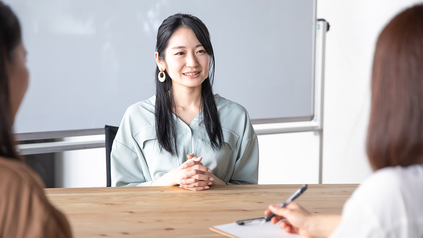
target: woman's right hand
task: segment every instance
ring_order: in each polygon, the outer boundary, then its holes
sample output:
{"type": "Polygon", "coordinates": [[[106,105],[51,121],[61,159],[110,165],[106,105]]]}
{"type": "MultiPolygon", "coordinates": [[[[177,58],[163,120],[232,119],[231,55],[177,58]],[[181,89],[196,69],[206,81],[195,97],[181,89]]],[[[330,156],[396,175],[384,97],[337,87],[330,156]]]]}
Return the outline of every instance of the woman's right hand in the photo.
{"type": "Polygon", "coordinates": [[[178,167],[170,171],[161,177],[156,180],[152,182],[151,186],[169,186],[180,185],[180,187],[190,190],[197,191],[208,189],[214,179],[214,178],[206,174],[212,171],[201,163],[202,157],[196,157],[192,154],[187,155],[188,160],[178,167]]]}
{"type": "Polygon", "coordinates": [[[194,191],[198,191],[208,189],[213,183],[214,178],[210,176],[211,169],[208,168],[201,163],[202,157],[195,157],[194,154],[187,155],[188,159],[186,162],[181,165],[183,173],[178,182],[181,188],[194,191]]]}
{"type": "Polygon", "coordinates": [[[312,215],[306,210],[299,205],[293,202],[288,204],[283,208],[279,207],[279,205],[269,205],[268,209],[264,212],[267,217],[272,211],[275,215],[271,220],[272,223],[275,224],[281,220],[285,220],[278,225],[288,233],[297,233],[303,236],[312,237],[312,235],[307,228],[308,228],[308,223],[309,219],[312,215]]]}

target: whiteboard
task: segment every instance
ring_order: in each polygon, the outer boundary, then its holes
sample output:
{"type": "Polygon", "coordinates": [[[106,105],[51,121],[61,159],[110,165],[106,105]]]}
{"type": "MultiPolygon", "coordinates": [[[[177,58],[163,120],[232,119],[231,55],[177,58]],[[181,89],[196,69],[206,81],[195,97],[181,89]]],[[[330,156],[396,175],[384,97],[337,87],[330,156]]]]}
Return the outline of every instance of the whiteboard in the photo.
{"type": "Polygon", "coordinates": [[[139,101],[147,99],[155,94],[155,66],[154,55],[157,30],[162,21],[168,16],[179,12],[192,14],[200,18],[209,29],[216,59],[214,93],[245,106],[254,122],[266,122],[310,120],[314,114],[314,52],[316,17],[316,0],[160,0],[156,1],[120,0],[6,0],[18,16],[22,26],[24,44],[28,52],[27,65],[30,71],[30,85],[14,125],[15,133],[30,133],[103,128],[105,124],[118,125],[127,107],[139,101]]]}

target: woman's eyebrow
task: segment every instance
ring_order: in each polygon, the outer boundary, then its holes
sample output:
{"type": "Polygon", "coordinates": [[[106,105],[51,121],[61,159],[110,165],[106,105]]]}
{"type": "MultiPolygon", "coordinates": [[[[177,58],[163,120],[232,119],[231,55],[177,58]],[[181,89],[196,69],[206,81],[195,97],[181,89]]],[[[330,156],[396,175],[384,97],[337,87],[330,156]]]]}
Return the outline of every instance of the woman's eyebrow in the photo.
{"type": "Polygon", "coordinates": [[[174,46],[176,47],[172,47],[171,49],[175,49],[186,48],[185,46],[174,46]]]}
{"type": "MultiPolygon", "coordinates": [[[[172,49],[176,49],[187,48],[184,46],[176,46],[174,47],[170,48],[172,49]]],[[[199,44],[195,46],[197,47],[195,48],[202,47],[202,44],[199,44]]]]}

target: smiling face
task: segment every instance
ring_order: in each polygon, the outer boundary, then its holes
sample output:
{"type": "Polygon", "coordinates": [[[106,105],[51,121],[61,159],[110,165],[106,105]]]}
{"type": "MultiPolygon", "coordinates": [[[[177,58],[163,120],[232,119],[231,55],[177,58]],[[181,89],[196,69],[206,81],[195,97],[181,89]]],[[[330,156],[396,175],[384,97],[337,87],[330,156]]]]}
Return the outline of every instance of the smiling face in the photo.
{"type": "Polygon", "coordinates": [[[156,51],[156,59],[158,67],[162,70],[165,69],[168,74],[172,79],[172,83],[174,87],[179,87],[179,86],[191,88],[200,88],[203,81],[208,77],[209,71],[210,56],[198,40],[192,30],[186,27],[181,27],[173,33],[169,40],[168,46],[165,51],[165,59],[159,58],[156,51]]]}

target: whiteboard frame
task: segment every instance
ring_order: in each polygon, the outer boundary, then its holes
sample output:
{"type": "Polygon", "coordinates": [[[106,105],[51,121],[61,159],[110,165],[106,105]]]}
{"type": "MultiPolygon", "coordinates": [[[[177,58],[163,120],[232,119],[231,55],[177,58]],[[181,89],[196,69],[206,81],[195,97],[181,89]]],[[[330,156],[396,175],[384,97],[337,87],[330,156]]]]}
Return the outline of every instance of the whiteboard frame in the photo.
{"type": "MultiPolygon", "coordinates": [[[[254,129],[257,135],[263,135],[289,133],[304,132],[315,132],[320,134],[319,171],[319,183],[322,183],[322,161],[323,139],[323,122],[324,90],[325,46],[327,27],[327,21],[320,19],[316,22],[315,49],[315,53],[314,102],[314,116],[312,120],[303,122],[296,122],[274,123],[263,124],[253,123],[254,129]]],[[[70,142],[63,143],[63,141],[44,143],[31,143],[18,145],[19,154],[23,155],[49,153],[62,152],[66,151],[97,148],[101,148],[105,146],[104,140],[97,140],[87,139],[86,141],[70,142]]],[[[46,139],[59,139],[69,137],[84,137],[96,135],[104,135],[104,128],[96,129],[60,131],[15,134],[17,141],[39,140],[46,139]]]]}
{"type": "MultiPolygon", "coordinates": [[[[88,116],[84,119],[82,119],[86,113],[86,106],[92,104],[89,102],[93,101],[92,106],[97,106],[97,108],[104,108],[101,106],[105,104],[97,105],[96,100],[87,101],[87,100],[81,103],[79,99],[80,97],[74,97],[75,101],[72,105],[66,104],[74,99],[68,99],[68,96],[63,96],[67,100],[63,100],[64,104],[59,106],[62,108],[71,108],[68,110],[60,111],[63,113],[50,113],[53,111],[59,111],[51,109],[56,108],[56,104],[47,104],[42,108],[47,108],[48,110],[43,110],[39,109],[35,110],[34,108],[39,108],[39,100],[39,96],[45,101],[47,100],[39,95],[45,95],[40,93],[40,88],[42,84],[38,83],[34,84],[34,86],[30,88],[29,92],[27,94],[26,100],[24,100],[20,112],[21,116],[17,118],[15,125],[15,130],[18,134],[19,140],[41,139],[46,138],[59,137],[64,137],[80,135],[81,136],[85,135],[89,135],[93,133],[101,133],[95,131],[104,126],[103,123],[107,123],[107,121],[111,121],[115,124],[120,122],[121,116],[123,112],[127,106],[118,108],[120,109],[116,111],[114,107],[113,110],[105,110],[108,112],[112,111],[115,112],[112,117],[105,114],[101,116],[99,121],[98,115],[101,115],[95,112],[96,116],[92,118],[88,116]],[[34,124],[33,121],[28,120],[32,117],[37,118],[44,118],[44,120],[38,120],[38,123],[34,124]],[[82,116],[81,116],[75,120],[68,120],[67,118],[74,118],[74,115],[79,115],[80,112],[82,116]],[[35,105],[30,107],[27,105],[30,105],[29,102],[37,102],[37,104],[32,104],[35,105]],[[74,105],[80,105],[80,107],[75,110],[74,105]],[[71,115],[67,114],[67,112],[71,112],[73,111],[76,113],[70,113],[71,115]],[[43,112],[44,114],[36,114],[39,112],[43,112]],[[73,121],[77,122],[79,123],[74,124],[73,121]],[[62,115],[61,117],[55,115],[62,115]],[[48,112],[47,115],[44,111],[48,112]],[[28,110],[29,107],[31,110],[28,110]],[[67,115],[66,117],[62,116],[67,115]]],[[[306,28],[303,23],[299,28],[296,24],[292,24],[291,21],[287,20],[279,21],[285,23],[283,28],[277,28],[282,30],[273,31],[271,30],[269,31],[266,27],[266,32],[282,32],[283,34],[281,38],[279,34],[278,37],[274,37],[271,39],[277,39],[277,42],[285,42],[284,39],[292,39],[292,37],[284,37],[284,35],[288,36],[290,35],[294,35],[298,32],[306,31],[304,34],[304,32],[297,36],[306,35],[308,37],[297,38],[299,42],[303,40],[307,43],[307,47],[302,47],[297,50],[293,51],[286,51],[285,53],[281,52],[289,58],[287,59],[294,59],[294,56],[301,52],[301,48],[306,49],[307,55],[307,59],[303,59],[307,65],[301,65],[300,62],[296,62],[294,66],[299,64],[303,68],[308,70],[301,70],[307,72],[306,75],[302,75],[300,78],[301,71],[287,77],[282,77],[282,79],[288,81],[282,81],[285,82],[281,84],[279,83],[276,88],[279,90],[280,85],[282,89],[291,88],[287,86],[292,84],[296,86],[296,82],[300,82],[299,78],[306,79],[306,83],[303,84],[307,86],[307,90],[302,90],[302,92],[307,92],[306,95],[307,100],[299,98],[297,101],[293,99],[297,95],[304,95],[298,91],[294,90],[295,93],[291,94],[287,92],[282,93],[282,96],[287,95],[292,95],[293,100],[290,102],[291,96],[289,98],[285,98],[280,103],[277,98],[271,98],[271,100],[268,99],[264,101],[260,101],[259,108],[269,108],[265,110],[267,111],[278,112],[277,115],[259,114],[259,116],[253,114],[254,110],[251,110],[248,105],[241,101],[236,98],[227,98],[239,103],[245,107],[246,107],[249,112],[251,116],[252,121],[254,124],[277,123],[282,122],[280,123],[299,121],[307,121],[311,120],[314,116],[314,106],[313,108],[314,101],[311,100],[314,98],[313,92],[314,84],[315,83],[314,79],[314,75],[315,55],[314,56],[315,49],[312,43],[315,39],[310,39],[310,36],[316,35],[314,30],[312,30],[312,35],[310,31],[313,28],[314,24],[310,24],[311,23],[310,18],[308,18],[310,12],[314,12],[312,17],[313,21],[312,22],[315,23],[316,19],[317,2],[316,0],[312,0],[313,4],[313,11],[308,1],[306,5],[302,4],[297,5],[300,6],[302,5],[307,6],[307,11],[301,11],[307,13],[307,17],[302,17],[296,21],[302,21],[307,19],[307,24],[306,28]],[[265,107],[261,106],[268,103],[270,101],[274,102],[278,101],[278,104],[275,110],[271,109],[274,107],[265,107]],[[290,113],[286,114],[288,111],[295,112],[295,111],[306,107],[299,106],[300,104],[304,106],[307,105],[307,109],[306,113],[290,113]],[[294,29],[286,26],[294,26],[294,29]],[[289,105],[283,105],[288,102],[289,105]],[[304,67],[306,66],[312,66],[310,67],[304,67]],[[279,114],[280,111],[283,114],[279,114]],[[297,105],[300,101],[301,103],[297,105]],[[280,110],[277,109],[278,107],[280,110]]],[[[28,66],[34,65],[30,71],[35,75],[33,79],[46,78],[44,79],[51,78],[49,75],[42,75],[37,71],[33,71],[44,67],[46,65],[40,64],[35,65],[34,61],[35,62],[41,62],[38,56],[37,60],[30,60],[28,66]]],[[[51,19],[50,12],[61,12],[63,7],[58,8],[57,5],[55,9],[54,7],[51,9],[47,8],[47,12],[43,6],[43,11],[41,11],[33,6],[32,10],[28,11],[30,13],[34,12],[39,13],[34,15],[38,16],[42,13],[47,16],[51,19]]],[[[42,20],[40,24],[26,24],[22,25],[28,27],[33,30],[26,29],[27,35],[31,35],[28,33],[33,31],[37,32],[38,27],[36,26],[40,25],[40,30],[41,29],[45,29],[41,27],[42,20]]],[[[226,91],[219,91],[219,85],[220,86],[219,82],[223,82],[224,80],[218,80],[214,86],[216,90],[219,94],[224,96],[231,94],[226,91]]],[[[90,86],[91,87],[86,87],[86,91],[93,92],[92,94],[95,95],[98,93],[95,89],[99,87],[96,84],[94,87],[90,86]]],[[[22,6],[28,7],[27,4],[31,1],[25,0],[20,0],[15,2],[17,3],[21,2],[21,5],[17,4],[15,7],[22,6]]],[[[257,47],[251,49],[258,49],[262,52],[273,52],[270,50],[260,50],[260,48],[269,44],[262,43],[257,47]]],[[[66,28],[69,31],[74,28],[68,29],[66,22],[62,23],[63,18],[58,18],[57,22],[60,22],[64,26],[58,29],[66,28]]],[[[266,85],[272,82],[278,82],[279,78],[276,80],[271,80],[271,82],[259,83],[254,90],[257,88],[261,88],[262,85],[266,85]]],[[[80,85],[78,84],[73,84],[69,85],[69,79],[64,77],[63,80],[60,80],[61,82],[68,83],[69,88],[72,85],[80,85]]],[[[245,70],[240,70],[236,76],[240,76],[237,78],[241,78],[242,72],[245,72],[245,70]]],[[[60,73],[64,75],[70,75],[65,73],[65,70],[60,67],[60,73]]],[[[28,39],[28,44],[31,42],[37,42],[33,37],[28,39]]],[[[284,7],[284,9],[289,9],[292,4],[287,1],[283,1],[288,3],[289,5],[284,7]]],[[[242,45],[242,42],[236,41],[238,42],[232,42],[232,45],[242,45]]],[[[273,9],[273,14],[275,16],[281,15],[277,9],[275,13],[273,9]]],[[[221,38],[215,36],[214,39],[218,42],[222,42],[221,38]]],[[[139,100],[138,98],[135,100],[130,100],[127,105],[131,104],[139,100]]],[[[83,77],[76,77],[72,73],[72,79],[76,80],[83,77]]],[[[22,17],[31,15],[33,14],[25,14],[24,15],[25,11],[21,12],[22,17]]],[[[48,95],[56,97],[62,98],[61,95],[53,94],[52,95],[48,94],[48,95]]],[[[291,65],[288,63],[293,60],[289,60],[280,66],[287,65],[291,65]]],[[[35,47],[35,49],[40,49],[44,49],[43,45],[36,45],[42,47],[35,47]]],[[[263,71],[263,73],[272,72],[274,71],[269,69],[263,71]]],[[[277,91],[267,95],[278,95],[278,91],[277,91]]],[[[273,73],[269,76],[267,74],[265,78],[269,78],[272,79],[273,73]]],[[[62,92],[58,89],[49,91],[53,92],[62,92]]],[[[297,7],[294,9],[305,10],[303,7],[297,7]]],[[[43,0],[44,4],[49,2],[52,0],[43,0]]],[[[33,21],[28,21],[31,22],[37,22],[38,17],[33,17],[36,19],[33,21]]],[[[34,53],[29,55],[35,55],[39,56],[39,52],[34,53]]],[[[59,100],[50,100],[49,98],[49,102],[61,101],[59,100]]],[[[247,60],[251,62],[257,63],[261,61],[254,62],[254,60],[247,60]]],[[[52,25],[52,29],[56,29],[56,25],[52,25]]],[[[67,16],[67,14],[60,14],[57,16],[63,16],[63,15],[67,16]]],[[[105,92],[105,91],[109,92],[108,87],[107,90],[103,90],[100,92],[105,92]]],[[[247,96],[249,101],[253,97],[247,96]]],[[[71,52],[66,52],[69,57],[71,52]]],[[[41,34],[40,32],[40,36],[46,35],[45,33],[41,34]]],[[[95,55],[92,51],[89,55],[95,55]]],[[[58,71],[54,71],[54,75],[56,75],[58,71]]],[[[242,93],[243,97],[248,94],[242,93]]],[[[78,70],[84,68],[79,66],[78,70]]],[[[253,109],[258,107],[256,106],[252,106],[253,109]]],[[[14,1],[10,0],[10,5],[14,1]]],[[[41,37],[35,37],[35,39],[39,39],[41,37]]],[[[61,38],[56,42],[61,42],[61,38]]],[[[99,72],[102,70],[97,70],[94,72],[99,72]]],[[[49,85],[57,85],[55,84],[49,83],[49,85]]],[[[87,12],[92,12],[93,9],[89,9],[91,10],[87,12]]],[[[106,37],[100,37],[101,40],[106,37]]],[[[302,88],[297,85],[296,88],[302,88]]],[[[113,0],[109,2],[112,3],[115,1],[113,0]]],[[[227,67],[218,67],[221,68],[229,68],[227,67]]],[[[289,67],[292,68],[300,68],[298,67],[289,67]]],[[[276,96],[279,98],[283,98],[284,97],[276,96]]],[[[72,13],[70,16],[76,15],[72,13]]],[[[42,72],[46,72],[46,70],[42,70],[42,72]]],[[[275,89],[275,87],[271,87],[269,88],[275,89]]],[[[262,92],[259,94],[267,94],[262,92]]],[[[73,56],[68,58],[73,59],[73,56]]],[[[263,58],[268,59],[268,56],[263,58]]],[[[254,82],[259,81],[254,79],[254,82]]],[[[225,59],[230,58],[226,56],[225,59]]],[[[51,22],[56,22],[56,21],[48,21],[51,22]]],[[[287,45],[285,44],[278,44],[281,45],[287,45]]],[[[93,62],[99,61],[98,59],[93,62]]],[[[127,77],[120,77],[123,78],[129,78],[127,77]]],[[[226,80],[227,81],[234,81],[232,80],[226,80]]],[[[65,87],[58,87],[61,88],[67,88],[65,87]]],[[[232,88],[230,87],[223,87],[226,88],[232,88]]],[[[67,65],[73,65],[68,63],[67,65]]],[[[226,62],[225,65],[229,65],[226,62]]],[[[130,68],[136,68],[135,66],[130,68]]],[[[254,77],[260,77],[259,75],[254,77]]],[[[89,79],[88,82],[92,82],[89,79]]],[[[110,83],[105,85],[111,85],[110,83]]],[[[146,86],[141,88],[147,88],[146,86]]],[[[63,95],[67,95],[67,93],[63,94],[63,95]]],[[[98,95],[104,95],[99,93],[98,95]]],[[[252,105],[257,105],[257,103],[256,103],[252,105]]],[[[161,18],[155,19],[160,20],[161,18]]],[[[258,34],[252,34],[255,35],[260,35],[258,34]]],[[[59,68],[59,67],[52,67],[55,68],[59,68]]],[[[68,91],[72,91],[73,87],[72,90],[66,90],[68,91]]],[[[272,15],[271,13],[267,15],[272,15]]],[[[32,19],[31,17],[27,19],[32,19]]],[[[40,19],[45,19],[44,17],[40,19]]],[[[149,29],[154,29],[153,27],[149,29]]],[[[223,33],[219,35],[224,35],[223,33]]],[[[29,49],[34,49],[33,47],[29,49]]],[[[79,48],[84,48],[83,46],[79,48]]],[[[130,62],[135,62],[134,60],[130,62]]],[[[85,88],[83,86],[80,88],[85,88]]],[[[135,95],[131,93],[130,95],[135,95]]],[[[141,15],[144,16],[144,13],[141,15]]],[[[45,48],[49,49],[50,47],[45,48]]],[[[268,65],[267,62],[265,65],[268,65]]],[[[88,6],[92,6],[92,4],[88,6]]],[[[96,10],[93,12],[97,12],[96,10]]],[[[231,72],[234,70],[230,70],[231,72]]],[[[57,15],[52,14],[55,16],[57,15]]],[[[86,23],[89,25],[91,24],[86,23]]],[[[250,19],[250,17],[247,18],[250,19]]],[[[27,46],[30,47],[30,45],[27,46]]],[[[93,8],[96,9],[98,8],[93,8]]],[[[271,8],[272,9],[276,8],[271,8]]],[[[265,17],[260,17],[263,18],[265,17]]],[[[63,31],[58,31],[61,32],[63,31]]],[[[63,57],[66,58],[68,57],[63,57]]],[[[95,78],[97,77],[92,77],[95,78]]],[[[125,98],[127,97],[122,97],[125,98]]]]}

